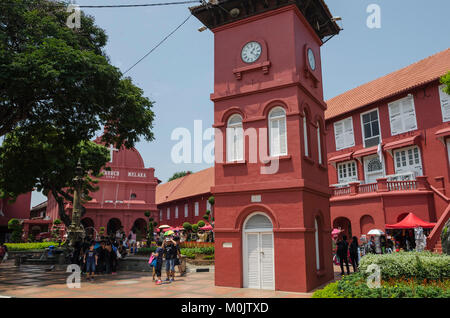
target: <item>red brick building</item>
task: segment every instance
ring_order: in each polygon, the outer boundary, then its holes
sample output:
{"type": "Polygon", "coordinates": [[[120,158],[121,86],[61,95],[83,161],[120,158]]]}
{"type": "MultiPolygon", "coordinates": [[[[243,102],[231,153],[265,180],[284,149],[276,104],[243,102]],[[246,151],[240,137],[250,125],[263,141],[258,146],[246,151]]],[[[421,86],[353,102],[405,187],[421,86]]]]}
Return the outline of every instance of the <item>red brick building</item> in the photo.
{"type": "Polygon", "coordinates": [[[215,186],[211,189],[215,199],[215,284],[221,286],[244,287],[294,291],[309,291],[333,278],[331,246],[328,178],[323,141],[325,124],[320,51],[323,40],[338,33],[339,29],[324,2],[320,0],[304,1],[229,1],[220,1],[220,6],[210,4],[191,8],[191,12],[214,33],[214,92],[210,95],[214,105],[214,125],[221,133],[215,133],[215,186]],[[279,161],[279,166],[275,173],[268,173],[267,168],[279,161]],[[256,149],[259,154],[258,161],[251,157],[256,149]],[[245,135],[252,131],[260,132],[257,136],[245,135]],[[266,165],[264,158],[269,159],[266,165]]]}
{"type": "Polygon", "coordinates": [[[449,154],[450,150],[450,96],[443,92],[438,78],[450,71],[450,48],[416,63],[346,92],[327,101],[328,108],[325,113],[326,125],[326,138],[329,167],[328,171],[332,194],[330,201],[332,223],[334,227],[342,227],[347,234],[359,236],[374,228],[385,229],[385,224],[398,223],[409,211],[428,222],[439,222],[436,231],[448,217],[450,182],[449,154]]]}
{"type": "MultiPolygon", "coordinates": [[[[154,175],[154,168],[145,168],[143,160],[138,151],[134,148],[128,149],[123,148],[119,151],[116,149],[111,149],[112,160],[105,165],[112,169],[109,171],[103,170],[104,175],[99,180],[98,186],[99,190],[91,194],[92,200],[82,205],[87,209],[86,214],[82,217],[81,222],[85,228],[94,228],[98,232],[102,226],[108,232],[114,232],[122,226],[127,234],[134,227],[138,228],[141,233],[143,233],[147,224],[147,219],[144,214],[145,211],[149,211],[155,216],[157,211],[155,201],[155,193],[158,180],[154,175]]],[[[58,218],[58,207],[56,201],[50,196],[48,202],[47,210],[46,214],[53,220],[58,218]]],[[[66,209],[70,214],[71,206],[67,204],[66,209]]]]}
{"type": "Polygon", "coordinates": [[[169,225],[175,227],[182,226],[184,222],[188,222],[194,224],[203,219],[206,210],[211,210],[211,206],[207,200],[211,195],[211,188],[214,184],[214,168],[212,167],[171,181],[166,183],[160,184],[156,187],[156,202],[159,213],[156,219],[159,225],[169,225]]]}
{"type": "Polygon", "coordinates": [[[8,221],[13,218],[21,220],[28,219],[30,216],[31,192],[18,196],[14,203],[8,203],[8,199],[0,199],[0,242],[4,242],[8,237],[10,232],[8,229],[8,221]]]}

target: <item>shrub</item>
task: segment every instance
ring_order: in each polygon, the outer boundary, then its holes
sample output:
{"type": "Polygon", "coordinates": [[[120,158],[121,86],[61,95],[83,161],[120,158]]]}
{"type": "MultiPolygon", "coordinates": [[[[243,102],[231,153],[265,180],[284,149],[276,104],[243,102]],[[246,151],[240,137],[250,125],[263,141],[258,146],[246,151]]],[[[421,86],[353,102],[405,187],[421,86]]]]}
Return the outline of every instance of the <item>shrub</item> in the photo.
{"type": "Polygon", "coordinates": [[[192,226],[192,230],[194,233],[198,231],[199,226],[197,224],[193,224],[192,226]]]}
{"type": "Polygon", "coordinates": [[[203,258],[203,259],[208,260],[214,260],[215,259],[215,255],[205,255],[203,258]]]}
{"type": "Polygon", "coordinates": [[[338,289],[338,282],[334,282],[329,284],[324,288],[319,290],[317,290],[313,293],[312,298],[344,298],[343,296],[339,294],[338,289]]]}
{"type": "Polygon", "coordinates": [[[369,254],[362,257],[360,264],[360,271],[366,274],[367,267],[371,264],[376,264],[380,266],[383,281],[395,278],[413,278],[419,280],[441,280],[450,278],[450,256],[437,254],[426,251],[427,252],[402,252],[390,254],[384,254],[380,255],[376,254],[369,254]]]}
{"type": "Polygon", "coordinates": [[[55,219],[53,223],[53,224],[58,225],[62,223],[63,222],[59,219],[55,219]]]}
{"type": "Polygon", "coordinates": [[[201,227],[205,226],[205,222],[201,220],[199,221],[198,221],[197,225],[199,226],[197,227],[201,227]]]}
{"type": "Polygon", "coordinates": [[[48,247],[53,245],[56,246],[59,244],[55,242],[42,242],[40,243],[5,243],[9,251],[16,251],[37,250],[42,250],[48,247]]]}
{"type": "Polygon", "coordinates": [[[150,255],[151,253],[156,251],[156,246],[151,246],[149,247],[143,247],[138,249],[137,254],[140,255],[150,255]]]}
{"type": "Polygon", "coordinates": [[[8,221],[8,229],[12,230],[11,238],[12,242],[16,243],[20,243],[22,240],[22,234],[23,232],[21,223],[18,219],[14,218],[13,218],[8,221]]]}
{"type": "Polygon", "coordinates": [[[186,223],[183,223],[183,228],[188,231],[190,231],[192,229],[192,225],[188,222],[184,222],[186,223]]]}

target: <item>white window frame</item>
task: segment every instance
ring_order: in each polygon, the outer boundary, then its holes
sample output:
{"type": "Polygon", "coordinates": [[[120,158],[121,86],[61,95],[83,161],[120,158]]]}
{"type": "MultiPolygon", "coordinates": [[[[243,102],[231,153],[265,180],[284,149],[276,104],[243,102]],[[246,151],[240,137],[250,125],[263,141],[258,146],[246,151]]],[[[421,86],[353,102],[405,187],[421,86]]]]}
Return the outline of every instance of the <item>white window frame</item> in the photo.
{"type": "MultiPolygon", "coordinates": [[[[377,171],[378,172],[382,172],[382,176],[379,177],[382,178],[386,176],[386,174],[384,160],[380,160],[378,154],[374,154],[376,155],[372,155],[366,156],[362,158],[363,163],[364,175],[364,181],[365,183],[369,183],[369,174],[375,175],[377,173],[373,172],[369,172],[368,169],[368,164],[370,161],[372,159],[376,157],[380,162],[382,166],[382,169],[377,171]]],[[[376,182],[371,182],[373,183],[377,182],[375,181],[376,182]]]]}
{"type": "Polygon", "coordinates": [[[198,216],[199,214],[199,202],[195,202],[195,216],[198,216]]]}
{"type": "Polygon", "coordinates": [[[163,220],[163,211],[164,210],[160,209],[160,221],[163,220]]]}
{"type": "Polygon", "coordinates": [[[187,202],[184,206],[184,217],[187,218],[188,216],[188,204],[187,202]]]}
{"type": "Polygon", "coordinates": [[[175,209],[175,219],[178,219],[179,216],[178,211],[178,206],[176,206],[175,209]]]}
{"type": "Polygon", "coordinates": [[[319,164],[323,164],[322,151],[322,144],[321,131],[320,124],[321,123],[317,122],[317,126],[316,131],[317,129],[317,134],[318,152],[318,160],[319,164]]]}
{"type": "Polygon", "coordinates": [[[170,208],[167,208],[167,220],[170,220],[170,208]]]}
{"type": "MultiPolygon", "coordinates": [[[[379,143],[383,142],[382,141],[382,137],[380,121],[379,109],[377,108],[375,108],[360,114],[360,118],[362,135],[363,143],[364,147],[366,147],[366,139],[364,127],[363,116],[374,111],[378,112],[377,113],[378,122],[379,136],[378,134],[379,139],[379,143]]],[[[369,138],[373,138],[377,136],[373,136],[369,138]]]]}
{"type": "Polygon", "coordinates": [[[447,122],[450,121],[450,95],[443,91],[443,90],[446,85],[444,84],[443,84],[438,87],[439,93],[440,102],[442,117],[443,122],[447,122]]]}
{"type": "Polygon", "coordinates": [[[348,148],[355,146],[355,138],[353,122],[353,118],[354,117],[350,116],[348,117],[336,122],[335,121],[333,125],[334,127],[334,133],[335,141],[336,151],[348,148]],[[336,130],[336,126],[342,123],[343,129],[343,134],[344,144],[342,147],[338,147],[336,130]],[[351,142],[347,143],[345,143],[346,137],[345,123],[346,121],[350,121],[351,125],[351,132],[352,138],[351,142]]]}
{"type": "Polygon", "coordinates": [[[340,162],[336,164],[337,175],[338,179],[338,184],[340,184],[352,182],[357,182],[358,180],[358,168],[356,160],[347,160],[349,161],[340,162]],[[349,165],[352,163],[356,164],[355,165],[355,171],[356,175],[351,177],[348,177],[349,165]],[[345,164],[345,166],[347,177],[343,177],[341,180],[340,173],[340,166],[344,166],[345,164]]]}
{"type": "Polygon", "coordinates": [[[416,145],[412,146],[410,146],[402,148],[394,149],[393,154],[395,173],[397,174],[409,172],[415,172],[415,177],[423,175],[423,164],[421,156],[421,149],[416,145]],[[398,168],[397,161],[397,153],[402,153],[400,152],[405,151],[405,158],[406,166],[407,167],[413,167],[420,164],[421,168],[421,174],[414,169],[408,170],[408,168],[403,168],[405,167],[405,166],[399,167],[398,168]],[[415,163],[415,158],[413,157],[414,162],[412,166],[409,163],[408,150],[410,150],[411,149],[417,149],[418,151],[418,157],[419,163],[415,163]],[[400,171],[397,169],[401,169],[400,171]]]}
{"type": "Polygon", "coordinates": [[[269,141],[269,152],[271,157],[276,157],[286,155],[288,154],[287,135],[287,129],[286,112],[284,108],[280,106],[279,106],[272,108],[268,115],[268,119],[269,141]],[[285,150],[283,153],[281,150],[282,146],[281,141],[282,143],[281,138],[280,129],[278,129],[278,133],[280,145],[279,143],[278,148],[278,153],[274,152],[273,141],[272,141],[274,136],[272,126],[272,122],[274,122],[275,121],[284,121],[285,132],[284,135],[284,139],[283,141],[285,146],[285,150]],[[276,110],[280,110],[284,111],[282,116],[271,117],[271,114],[276,110]]]}
{"type": "Polygon", "coordinates": [[[389,117],[391,134],[392,136],[397,135],[411,131],[417,130],[418,129],[416,112],[415,111],[415,107],[414,96],[410,94],[409,95],[403,98],[397,100],[388,104],[389,117]],[[415,126],[414,128],[406,129],[405,126],[405,114],[403,111],[403,107],[402,102],[406,101],[404,100],[411,100],[413,112],[414,114],[415,126]],[[392,120],[392,107],[397,105],[395,104],[399,104],[400,110],[400,115],[402,126],[402,127],[401,131],[393,131],[392,120]]]}
{"type": "Polygon", "coordinates": [[[316,270],[319,271],[321,267],[320,260],[320,239],[319,234],[320,236],[319,230],[319,226],[318,222],[317,217],[314,218],[315,232],[315,242],[316,266],[316,270]]]}
{"type": "Polygon", "coordinates": [[[243,123],[243,119],[241,115],[237,114],[234,114],[228,119],[226,135],[227,153],[227,162],[231,162],[240,161],[244,160],[244,140],[243,123]],[[230,124],[233,119],[238,117],[241,122],[230,124]]]}
{"type": "Polygon", "coordinates": [[[308,121],[305,113],[305,115],[303,118],[303,127],[304,145],[304,155],[307,157],[309,157],[309,153],[308,136],[308,121]]]}

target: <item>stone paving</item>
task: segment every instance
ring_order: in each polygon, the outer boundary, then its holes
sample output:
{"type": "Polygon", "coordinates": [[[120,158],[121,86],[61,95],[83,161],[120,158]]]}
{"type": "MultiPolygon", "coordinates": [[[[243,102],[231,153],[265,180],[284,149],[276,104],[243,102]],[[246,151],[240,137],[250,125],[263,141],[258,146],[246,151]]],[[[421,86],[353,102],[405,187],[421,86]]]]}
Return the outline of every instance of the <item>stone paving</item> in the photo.
{"type": "Polygon", "coordinates": [[[63,271],[45,271],[50,267],[37,265],[23,265],[17,268],[11,260],[0,265],[0,297],[64,298],[123,298],[127,297],[146,298],[307,298],[311,297],[312,293],[298,293],[252,289],[246,289],[214,286],[214,272],[196,272],[188,273],[183,277],[176,277],[175,282],[155,286],[150,273],[140,272],[121,272],[116,275],[98,275],[93,282],[88,281],[83,277],[81,283],[81,288],[67,288],[66,281],[69,274],[63,271]]]}

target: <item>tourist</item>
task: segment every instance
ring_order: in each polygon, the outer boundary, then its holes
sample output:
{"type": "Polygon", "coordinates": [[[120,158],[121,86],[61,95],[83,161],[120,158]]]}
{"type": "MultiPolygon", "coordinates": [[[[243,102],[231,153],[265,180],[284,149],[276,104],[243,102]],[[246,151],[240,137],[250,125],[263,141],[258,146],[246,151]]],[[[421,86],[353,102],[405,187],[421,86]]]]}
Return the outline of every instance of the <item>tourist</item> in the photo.
{"type": "Polygon", "coordinates": [[[5,257],[7,253],[7,251],[6,244],[5,246],[2,242],[0,245],[0,263],[4,262],[5,261],[5,257]]]}
{"type": "Polygon", "coordinates": [[[106,250],[105,241],[101,241],[99,246],[96,249],[97,254],[98,258],[97,266],[96,271],[99,274],[101,274],[105,272],[105,268],[106,250]]]}
{"type": "Polygon", "coordinates": [[[130,250],[130,254],[135,254],[136,252],[136,234],[133,227],[133,229],[130,232],[128,237],[130,250]]]}
{"type": "Polygon", "coordinates": [[[175,265],[175,261],[177,253],[176,242],[169,236],[167,236],[163,244],[164,253],[166,261],[166,272],[167,276],[166,281],[174,281],[175,265]]]}
{"type": "Polygon", "coordinates": [[[110,242],[107,242],[105,246],[104,255],[104,263],[105,267],[104,269],[106,274],[111,274],[112,272],[112,257],[113,251],[110,242]]]}
{"type": "Polygon", "coordinates": [[[346,264],[347,274],[350,274],[350,271],[348,261],[348,246],[347,237],[345,234],[339,242],[338,240],[337,247],[337,256],[339,257],[341,270],[341,275],[344,275],[344,263],[346,264]]]}
{"type": "Polygon", "coordinates": [[[87,280],[93,280],[96,269],[96,267],[98,263],[98,255],[95,249],[94,248],[94,243],[92,243],[89,248],[84,255],[84,262],[86,265],[87,280]]]}
{"type": "Polygon", "coordinates": [[[353,267],[353,271],[356,272],[359,264],[359,254],[358,250],[359,250],[358,240],[356,236],[353,236],[352,241],[349,248],[350,255],[350,259],[353,267]]]}
{"type": "Polygon", "coordinates": [[[162,265],[163,260],[162,259],[164,251],[164,250],[162,247],[162,243],[159,239],[157,242],[157,248],[155,252],[153,254],[156,258],[156,260],[155,273],[158,279],[156,282],[156,285],[161,285],[162,283],[161,275],[162,265]]]}
{"type": "Polygon", "coordinates": [[[178,268],[180,276],[182,276],[184,275],[184,271],[182,270],[181,261],[181,250],[180,241],[180,237],[174,237],[174,239],[176,246],[177,254],[175,260],[175,264],[178,268]]]}
{"type": "Polygon", "coordinates": [[[374,254],[376,254],[376,245],[374,236],[373,235],[368,243],[368,252],[374,254]]]}
{"type": "Polygon", "coordinates": [[[74,264],[80,265],[80,260],[82,249],[82,244],[81,240],[77,240],[74,245],[74,250],[72,256],[71,263],[74,264]]]}

